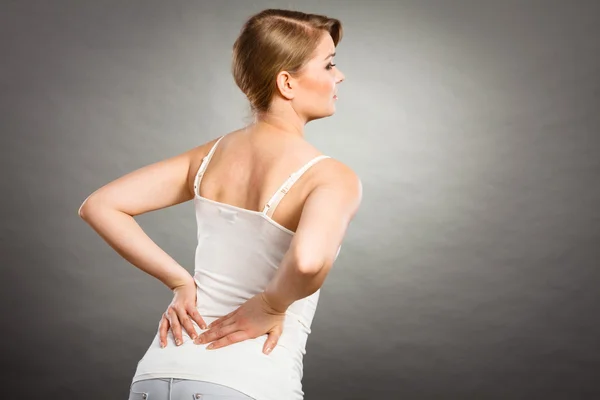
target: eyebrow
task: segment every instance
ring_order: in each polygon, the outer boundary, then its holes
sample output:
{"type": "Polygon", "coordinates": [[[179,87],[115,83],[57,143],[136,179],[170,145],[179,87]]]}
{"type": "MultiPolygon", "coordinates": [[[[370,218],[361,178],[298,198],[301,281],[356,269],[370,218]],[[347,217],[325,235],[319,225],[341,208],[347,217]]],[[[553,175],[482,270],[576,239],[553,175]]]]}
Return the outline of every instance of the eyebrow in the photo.
{"type": "Polygon", "coordinates": [[[334,57],[336,54],[336,52],[333,53],[327,56],[324,60],[326,60],[331,57],[334,57]]]}

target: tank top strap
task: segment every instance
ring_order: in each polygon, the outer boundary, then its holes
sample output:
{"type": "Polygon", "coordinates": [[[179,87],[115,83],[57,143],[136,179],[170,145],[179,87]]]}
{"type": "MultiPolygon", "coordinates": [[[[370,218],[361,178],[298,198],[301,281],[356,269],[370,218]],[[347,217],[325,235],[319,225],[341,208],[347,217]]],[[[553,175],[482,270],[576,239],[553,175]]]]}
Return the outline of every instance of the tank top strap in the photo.
{"type": "Polygon", "coordinates": [[[196,174],[194,182],[194,190],[195,194],[199,196],[199,189],[201,182],[202,178],[213,155],[219,143],[225,136],[223,136],[218,139],[209,152],[202,160],[202,162],[196,174]]]}
{"type": "Polygon", "coordinates": [[[326,155],[322,155],[314,158],[308,162],[302,167],[298,170],[290,175],[288,179],[284,182],[267,203],[264,208],[262,212],[266,216],[270,211],[270,215],[273,215],[276,207],[293,185],[308,169],[321,160],[331,157],[326,155]]]}

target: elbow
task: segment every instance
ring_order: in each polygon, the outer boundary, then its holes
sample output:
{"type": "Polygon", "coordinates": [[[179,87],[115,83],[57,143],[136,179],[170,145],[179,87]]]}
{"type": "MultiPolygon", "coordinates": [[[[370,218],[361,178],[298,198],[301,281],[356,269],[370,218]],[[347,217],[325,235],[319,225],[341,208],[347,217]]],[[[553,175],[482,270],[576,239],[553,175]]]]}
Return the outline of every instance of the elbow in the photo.
{"type": "Polygon", "coordinates": [[[81,219],[85,220],[87,218],[88,212],[88,207],[85,206],[85,201],[80,207],[78,211],[78,215],[81,219]]]}
{"type": "Polygon", "coordinates": [[[323,267],[325,263],[325,260],[320,259],[313,257],[298,257],[296,263],[297,268],[301,273],[309,275],[317,274],[323,267]]]}
{"type": "Polygon", "coordinates": [[[308,248],[308,246],[296,246],[298,245],[292,247],[291,254],[293,254],[297,268],[300,272],[308,274],[319,274],[322,270],[330,268],[335,260],[339,246],[335,249],[336,253],[330,254],[321,246],[312,246],[312,248],[308,248]]]}
{"type": "Polygon", "coordinates": [[[80,206],[78,210],[78,215],[81,219],[86,220],[90,216],[93,205],[91,201],[90,200],[91,195],[90,197],[86,198],[82,204],[80,206]]]}

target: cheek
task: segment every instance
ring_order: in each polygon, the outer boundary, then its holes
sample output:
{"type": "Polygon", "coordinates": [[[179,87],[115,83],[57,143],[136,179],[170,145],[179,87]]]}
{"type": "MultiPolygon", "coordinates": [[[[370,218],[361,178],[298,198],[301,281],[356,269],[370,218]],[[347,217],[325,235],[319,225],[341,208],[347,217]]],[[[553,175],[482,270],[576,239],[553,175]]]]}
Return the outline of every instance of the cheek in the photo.
{"type": "Polygon", "coordinates": [[[335,84],[333,80],[328,77],[327,78],[322,80],[320,84],[321,89],[322,93],[328,95],[333,96],[333,93],[335,89],[335,84]]]}
{"type": "Polygon", "coordinates": [[[333,96],[335,85],[334,81],[328,77],[324,77],[319,79],[314,79],[309,82],[306,82],[306,86],[309,91],[320,97],[325,95],[329,95],[333,96]]]}

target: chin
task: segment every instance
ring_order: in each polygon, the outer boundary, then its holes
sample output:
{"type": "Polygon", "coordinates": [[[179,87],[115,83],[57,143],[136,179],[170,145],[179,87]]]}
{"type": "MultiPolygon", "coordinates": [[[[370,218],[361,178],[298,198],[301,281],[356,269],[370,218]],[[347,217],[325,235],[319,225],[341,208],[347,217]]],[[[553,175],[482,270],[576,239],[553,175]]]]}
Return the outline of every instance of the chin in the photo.
{"type": "Polygon", "coordinates": [[[308,119],[308,121],[311,121],[323,118],[326,118],[331,116],[335,114],[336,109],[335,105],[330,105],[330,106],[324,109],[320,110],[322,112],[315,113],[311,115],[308,119]]]}
{"type": "Polygon", "coordinates": [[[330,111],[325,114],[324,114],[318,118],[325,118],[333,116],[335,113],[335,109],[331,110],[328,110],[330,111]]]}

